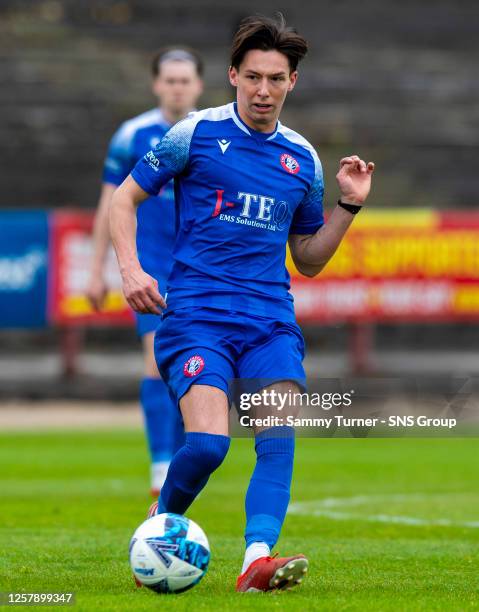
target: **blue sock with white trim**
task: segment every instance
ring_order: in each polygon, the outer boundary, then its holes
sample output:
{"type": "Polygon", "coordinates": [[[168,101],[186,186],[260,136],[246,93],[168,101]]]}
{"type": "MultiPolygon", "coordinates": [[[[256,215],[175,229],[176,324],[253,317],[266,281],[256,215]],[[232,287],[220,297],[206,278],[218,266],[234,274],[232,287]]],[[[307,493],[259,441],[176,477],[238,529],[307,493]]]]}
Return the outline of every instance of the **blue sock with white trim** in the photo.
{"type": "Polygon", "coordinates": [[[175,455],[171,461],[166,480],[162,488],[158,504],[158,513],[169,512],[184,514],[196,497],[206,484],[210,476],[221,464],[228,451],[230,444],[230,440],[228,436],[198,432],[187,432],[185,436],[185,443],[175,455]]]}
{"type": "Polygon", "coordinates": [[[245,540],[247,547],[256,542],[265,542],[271,550],[277,542],[289,503],[294,457],[295,436],[293,427],[274,427],[260,433],[256,438],[255,446],[257,457],[257,462],[248,489],[245,502],[246,518],[245,540]]]}

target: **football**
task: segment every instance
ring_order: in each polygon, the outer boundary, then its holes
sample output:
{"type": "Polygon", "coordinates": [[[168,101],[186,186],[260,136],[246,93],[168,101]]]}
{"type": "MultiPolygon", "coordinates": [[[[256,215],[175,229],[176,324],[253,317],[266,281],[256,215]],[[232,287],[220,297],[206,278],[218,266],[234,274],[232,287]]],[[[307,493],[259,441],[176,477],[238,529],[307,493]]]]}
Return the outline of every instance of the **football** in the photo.
{"type": "Polygon", "coordinates": [[[206,573],[210,558],[210,550],[207,538],[202,529],[194,522],[184,516],[171,513],[162,513],[148,519],[139,526],[131,538],[129,549],[129,558],[132,571],[137,580],[147,587],[159,593],[178,593],[188,590],[198,583],[206,573]]]}

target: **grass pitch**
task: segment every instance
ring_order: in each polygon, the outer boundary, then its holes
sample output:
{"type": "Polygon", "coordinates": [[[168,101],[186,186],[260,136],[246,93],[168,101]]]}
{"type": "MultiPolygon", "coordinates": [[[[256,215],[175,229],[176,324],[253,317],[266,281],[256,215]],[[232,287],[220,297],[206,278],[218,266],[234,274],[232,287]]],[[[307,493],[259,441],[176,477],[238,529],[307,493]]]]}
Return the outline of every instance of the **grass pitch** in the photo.
{"type": "Polygon", "coordinates": [[[205,529],[213,555],[207,575],[197,587],[181,595],[161,596],[146,589],[136,589],[130,575],[127,557],[129,537],[144,518],[148,505],[148,468],[142,431],[96,431],[91,432],[9,433],[0,434],[0,591],[76,592],[76,610],[409,610],[479,610],[479,540],[478,443],[476,439],[348,439],[298,440],[292,503],[278,547],[282,555],[303,552],[310,558],[310,571],[303,585],[290,592],[271,594],[236,594],[233,587],[242,561],[243,499],[254,458],[251,440],[233,440],[230,454],[187,514],[205,529]]]}

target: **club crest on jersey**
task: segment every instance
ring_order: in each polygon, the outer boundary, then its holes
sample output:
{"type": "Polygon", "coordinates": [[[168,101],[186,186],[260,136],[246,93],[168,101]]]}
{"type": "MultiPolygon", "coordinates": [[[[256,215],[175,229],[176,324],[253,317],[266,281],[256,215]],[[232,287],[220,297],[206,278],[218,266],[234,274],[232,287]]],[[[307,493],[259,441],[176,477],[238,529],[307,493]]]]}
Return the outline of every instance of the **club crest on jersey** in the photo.
{"type": "Polygon", "coordinates": [[[185,363],[183,368],[183,372],[186,377],[193,377],[197,375],[204,369],[205,363],[203,358],[199,355],[194,355],[188,359],[185,363]]]}
{"type": "Polygon", "coordinates": [[[284,170],[291,174],[296,174],[300,171],[300,166],[297,160],[293,157],[287,153],[283,153],[280,158],[280,163],[284,170]]]}

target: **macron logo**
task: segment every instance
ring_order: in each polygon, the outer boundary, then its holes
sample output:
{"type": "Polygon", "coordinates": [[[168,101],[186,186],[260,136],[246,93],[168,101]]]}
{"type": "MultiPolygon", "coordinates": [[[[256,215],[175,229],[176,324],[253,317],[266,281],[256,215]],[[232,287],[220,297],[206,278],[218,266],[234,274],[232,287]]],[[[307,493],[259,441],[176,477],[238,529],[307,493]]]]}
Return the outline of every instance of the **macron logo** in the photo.
{"type": "Polygon", "coordinates": [[[226,139],[217,140],[217,141],[223,154],[225,153],[231,143],[231,141],[227,141],[226,139]]]}

